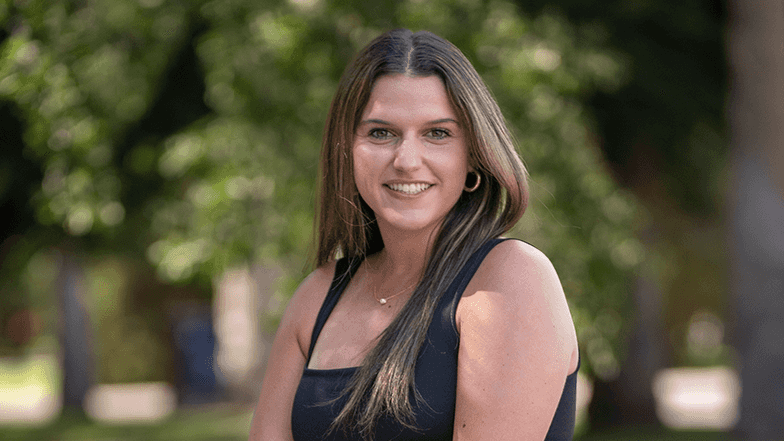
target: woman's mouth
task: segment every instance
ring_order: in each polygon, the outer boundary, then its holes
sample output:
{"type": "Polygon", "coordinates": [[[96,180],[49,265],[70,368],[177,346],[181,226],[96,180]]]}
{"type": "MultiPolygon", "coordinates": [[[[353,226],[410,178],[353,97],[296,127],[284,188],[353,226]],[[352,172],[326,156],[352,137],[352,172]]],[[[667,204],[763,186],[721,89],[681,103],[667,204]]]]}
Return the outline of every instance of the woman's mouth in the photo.
{"type": "Polygon", "coordinates": [[[413,184],[386,184],[384,185],[394,191],[406,194],[411,195],[419,194],[427,189],[432,186],[432,184],[420,183],[413,184]]]}

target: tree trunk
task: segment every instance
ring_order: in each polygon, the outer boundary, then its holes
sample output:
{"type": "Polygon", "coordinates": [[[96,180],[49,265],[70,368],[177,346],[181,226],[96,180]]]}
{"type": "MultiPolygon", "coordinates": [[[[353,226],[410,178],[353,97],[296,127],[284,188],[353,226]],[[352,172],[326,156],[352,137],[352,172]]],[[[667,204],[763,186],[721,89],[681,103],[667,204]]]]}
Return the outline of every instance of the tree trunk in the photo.
{"type": "Polygon", "coordinates": [[[732,9],[728,51],[733,73],[729,112],[733,152],[733,175],[730,182],[729,227],[729,245],[731,252],[732,298],[734,313],[734,345],[737,351],[741,382],[740,418],[735,429],[737,438],[747,440],[780,440],[784,431],[784,304],[784,38],[784,1],[734,0],[729,2],[732,9]]]}
{"type": "MultiPolygon", "coordinates": [[[[651,270],[643,269],[637,278],[633,293],[633,309],[632,330],[628,341],[626,358],[622,363],[618,377],[608,382],[597,380],[594,385],[593,396],[589,409],[590,431],[601,432],[623,426],[639,425],[650,426],[661,426],[656,413],[656,405],[652,389],[653,378],[658,370],[665,367],[667,359],[663,314],[662,289],[651,270]]],[[[652,228],[642,234],[641,240],[648,243],[648,248],[652,247],[655,240],[655,229],[652,228]]]]}
{"type": "Polygon", "coordinates": [[[87,308],[85,304],[84,277],[82,269],[75,255],[66,250],[61,250],[59,275],[57,281],[57,287],[60,310],[60,339],[62,358],[63,380],[63,405],[64,409],[82,412],[85,396],[94,382],[94,361],[90,322],[87,308]]]}

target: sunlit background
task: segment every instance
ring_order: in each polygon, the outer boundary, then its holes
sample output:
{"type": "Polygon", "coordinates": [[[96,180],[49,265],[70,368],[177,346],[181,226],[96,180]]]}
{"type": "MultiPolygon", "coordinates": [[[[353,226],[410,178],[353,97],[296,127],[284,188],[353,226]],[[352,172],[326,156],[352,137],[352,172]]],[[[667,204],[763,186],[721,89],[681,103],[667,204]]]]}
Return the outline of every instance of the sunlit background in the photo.
{"type": "Polygon", "coordinates": [[[531,176],[531,207],[511,234],[534,244],[551,258],[563,282],[579,336],[582,364],[578,393],[579,439],[780,439],[784,430],[784,152],[784,2],[777,0],[604,0],[431,0],[379,1],[271,0],[5,0],[0,3],[0,197],[3,227],[0,239],[0,439],[245,439],[276,324],[293,290],[311,268],[314,202],[322,126],[340,75],[353,54],[383,30],[398,27],[431,30],[455,43],[475,65],[501,105],[531,176]]]}

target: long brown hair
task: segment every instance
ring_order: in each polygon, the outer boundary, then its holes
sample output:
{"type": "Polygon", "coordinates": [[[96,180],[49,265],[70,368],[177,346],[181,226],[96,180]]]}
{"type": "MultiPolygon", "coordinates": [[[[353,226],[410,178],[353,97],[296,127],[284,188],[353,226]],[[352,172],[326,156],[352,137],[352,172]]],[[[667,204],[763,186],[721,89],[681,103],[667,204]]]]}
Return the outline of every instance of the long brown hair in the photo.
{"type": "Polygon", "coordinates": [[[352,147],[355,131],[376,79],[383,75],[438,76],[443,81],[446,91],[467,135],[470,165],[481,175],[481,184],[475,192],[465,192],[447,215],[435,240],[421,280],[409,300],[367,355],[344,392],[349,398],[332,427],[352,428],[370,439],[376,422],[383,413],[391,414],[400,424],[413,428],[415,423],[409,392],[421,400],[414,386],[414,368],[435,308],[442,294],[473,252],[485,242],[506,232],[519,220],[527,206],[528,194],[525,168],[515,150],[513,141],[497,104],[476,71],[460,50],[449,42],[429,32],[398,29],[383,33],[362,50],[344,72],[329,111],[322,147],[318,215],[316,265],[321,266],[340,256],[350,259],[362,259],[382,249],[384,245],[373,213],[360,196],[354,180],[352,147]]]}

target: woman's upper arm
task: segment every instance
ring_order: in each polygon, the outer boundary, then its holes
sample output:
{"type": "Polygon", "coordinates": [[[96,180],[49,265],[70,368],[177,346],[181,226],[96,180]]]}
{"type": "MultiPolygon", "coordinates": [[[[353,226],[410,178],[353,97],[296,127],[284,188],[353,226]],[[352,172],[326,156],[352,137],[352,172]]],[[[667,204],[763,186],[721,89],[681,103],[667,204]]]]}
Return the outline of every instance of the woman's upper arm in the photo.
{"type": "Polygon", "coordinates": [[[305,279],[292,297],[282,318],[274,339],[263,380],[260,396],[256,407],[250,429],[249,440],[259,440],[292,440],[291,425],[291,411],[296,391],[306,360],[306,352],[309,346],[310,334],[319,308],[331,281],[334,265],[316,270],[305,279]]]}
{"type": "Polygon", "coordinates": [[[457,321],[460,337],[454,440],[544,440],[561,396],[567,375],[577,367],[577,343],[573,324],[560,282],[550,261],[538,250],[520,241],[506,241],[496,246],[487,257],[469,285],[458,306],[457,321]]]}

